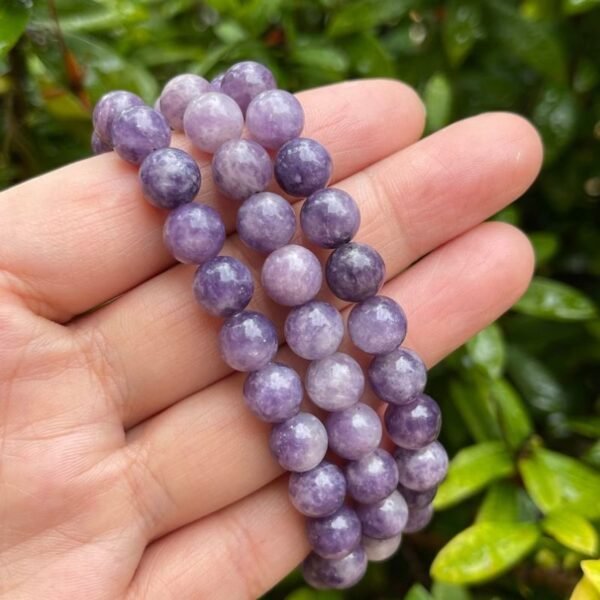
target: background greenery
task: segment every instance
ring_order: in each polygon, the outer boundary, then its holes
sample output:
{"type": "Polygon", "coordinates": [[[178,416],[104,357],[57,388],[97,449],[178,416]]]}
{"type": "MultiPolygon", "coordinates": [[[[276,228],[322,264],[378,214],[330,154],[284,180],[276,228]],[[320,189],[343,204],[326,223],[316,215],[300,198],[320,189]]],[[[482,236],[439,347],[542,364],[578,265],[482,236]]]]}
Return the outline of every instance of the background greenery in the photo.
{"type": "Polygon", "coordinates": [[[598,213],[600,194],[600,2],[596,0],[291,0],[58,0],[53,1],[1,0],[0,9],[1,188],[88,154],[90,105],[107,89],[133,89],[151,103],[168,77],[185,70],[213,76],[238,59],[253,58],[269,64],[283,88],[300,89],[349,78],[379,76],[399,78],[417,87],[427,103],[429,132],[464,116],[487,110],[508,109],[530,117],[544,136],[546,158],[543,173],[524,199],[495,217],[524,227],[536,249],[537,275],[526,296],[500,321],[481,333],[432,372],[431,393],[442,402],[445,418],[442,437],[454,460],[436,501],[439,512],[426,532],[406,538],[399,556],[387,564],[371,566],[364,582],[353,591],[318,593],[305,588],[295,572],[267,597],[300,600],[376,599],[445,600],[532,598],[543,599],[567,598],[584,570],[588,575],[573,597],[590,600],[600,598],[600,563],[597,559],[600,516],[600,326],[596,307],[600,294],[600,237],[598,213]]]}

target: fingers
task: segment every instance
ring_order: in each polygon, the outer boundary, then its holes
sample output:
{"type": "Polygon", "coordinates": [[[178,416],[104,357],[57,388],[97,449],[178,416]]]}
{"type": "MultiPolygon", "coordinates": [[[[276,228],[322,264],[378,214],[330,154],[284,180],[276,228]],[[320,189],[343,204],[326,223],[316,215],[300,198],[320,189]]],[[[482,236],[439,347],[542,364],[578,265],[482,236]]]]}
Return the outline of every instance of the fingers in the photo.
{"type": "MultiPolygon", "coordinates": [[[[388,279],[440,244],[479,223],[519,196],[531,183],[538,171],[541,159],[539,138],[531,126],[521,118],[505,114],[489,114],[460,122],[389,157],[338,184],[353,195],[361,206],[363,221],[358,239],[373,245],[381,252],[388,265],[388,279]]],[[[226,375],[229,371],[218,355],[216,334],[221,322],[204,314],[195,304],[190,290],[194,268],[179,266],[148,282],[80,323],[81,330],[96,329],[106,341],[105,348],[113,348],[115,376],[118,380],[127,382],[123,418],[128,427],[226,375]]],[[[259,288],[250,307],[266,312],[280,322],[285,311],[267,300],[259,288]]],[[[230,238],[224,254],[241,255],[256,269],[260,268],[260,257],[243,247],[235,238],[230,238]]]]}
{"type": "MultiPolygon", "coordinates": [[[[245,408],[241,393],[244,374],[235,374],[173,406],[159,415],[130,431],[128,452],[144,461],[145,467],[139,472],[151,474],[153,486],[141,484],[135,487],[153,495],[158,481],[161,490],[159,516],[150,535],[156,537],[212,512],[252,492],[272,480],[281,472],[268,450],[268,425],[260,422],[245,408]]],[[[513,227],[498,223],[487,223],[461,236],[435,251],[386,285],[382,293],[401,301],[408,315],[410,335],[406,343],[417,350],[430,367],[509,308],[526,288],[532,272],[532,252],[527,238],[513,227]]],[[[151,505],[153,499],[147,498],[141,505],[151,505]]]]}
{"type": "MultiPolygon", "coordinates": [[[[173,261],[163,246],[161,229],[165,214],[143,200],[136,168],[110,153],[82,161],[25,183],[0,195],[0,225],[3,238],[12,240],[0,248],[0,268],[10,271],[20,281],[19,292],[34,311],[55,320],[64,321],[128,290],[168,267],[173,261]]],[[[319,88],[299,95],[306,112],[306,135],[314,137],[326,145],[332,154],[335,166],[334,180],[346,177],[413,141],[421,135],[424,118],[423,107],[415,92],[403,84],[385,80],[367,80],[319,88]]],[[[232,222],[232,204],[224,199],[217,199],[211,179],[208,155],[194,154],[201,164],[204,181],[200,200],[219,205],[219,210],[229,213],[228,224],[232,222]]],[[[190,150],[189,145],[179,136],[174,139],[175,144],[190,150]]]]}

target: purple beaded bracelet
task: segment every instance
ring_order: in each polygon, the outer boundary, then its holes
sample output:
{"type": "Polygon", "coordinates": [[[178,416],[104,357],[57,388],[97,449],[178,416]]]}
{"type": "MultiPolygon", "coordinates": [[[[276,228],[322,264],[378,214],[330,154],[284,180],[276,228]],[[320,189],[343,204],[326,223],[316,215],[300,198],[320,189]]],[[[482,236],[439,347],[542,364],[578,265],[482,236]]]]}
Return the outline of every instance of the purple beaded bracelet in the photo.
{"type": "Polygon", "coordinates": [[[95,154],[112,150],[128,161],[138,165],[144,196],[152,205],[170,211],[164,224],[164,242],[177,261],[199,265],[193,283],[194,298],[211,315],[226,318],[218,335],[221,355],[230,368],[248,373],[242,390],[247,406],[260,419],[273,425],[269,442],[272,453],[283,468],[291,472],[288,492],[293,506],[307,518],[307,538],[313,550],[302,565],[306,582],[317,588],[347,588],[361,580],[369,561],[384,561],[398,550],[402,534],[419,531],[431,521],[434,492],[447,473],[448,456],[437,439],[442,422],[438,404],[423,392],[427,378],[426,366],[414,351],[401,346],[406,334],[406,317],[398,302],[377,294],[385,280],[385,262],[373,247],[352,241],[360,226],[360,212],[354,199],[341,189],[327,188],[333,165],[328,151],[315,140],[301,137],[305,117],[299,101],[290,93],[277,89],[272,73],[262,64],[245,60],[209,82],[196,74],[182,74],[167,82],[153,110],[131,92],[117,91],[104,95],[94,109],[92,147],[95,154]],[[195,161],[186,151],[170,148],[171,130],[183,130],[196,148],[211,154],[214,184],[226,196],[241,203],[237,216],[237,233],[250,249],[267,255],[261,271],[261,285],[272,300],[290,309],[284,324],[284,338],[291,351],[309,362],[304,383],[294,368],[274,360],[279,346],[278,330],[267,316],[247,309],[255,288],[250,269],[235,257],[219,256],[227,234],[217,210],[193,201],[201,188],[201,173],[195,161]],[[303,236],[315,246],[332,250],[324,270],[329,289],[341,300],[355,303],[346,322],[350,339],[358,349],[373,356],[366,375],[376,396],[387,403],[384,418],[386,433],[396,446],[393,455],[380,447],[384,430],[377,412],[363,401],[366,378],[358,361],[339,350],[345,331],[341,313],[330,303],[315,299],[322,287],[323,271],[317,256],[305,247],[290,243],[297,229],[294,210],[283,196],[266,190],[274,179],[287,195],[305,199],[299,215],[303,236]],[[313,404],[328,413],[324,422],[301,407],[305,390],[313,404]],[[245,127],[251,139],[241,139],[245,127]]]}

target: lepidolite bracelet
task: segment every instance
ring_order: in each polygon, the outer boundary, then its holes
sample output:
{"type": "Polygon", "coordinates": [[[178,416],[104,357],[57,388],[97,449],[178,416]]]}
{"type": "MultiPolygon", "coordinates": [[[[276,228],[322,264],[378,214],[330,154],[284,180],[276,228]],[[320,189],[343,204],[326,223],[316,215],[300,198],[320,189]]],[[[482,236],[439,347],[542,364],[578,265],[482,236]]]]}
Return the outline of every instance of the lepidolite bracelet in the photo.
{"type": "Polygon", "coordinates": [[[421,530],[431,520],[433,496],[447,469],[447,454],[437,439],[442,421],[437,403],[423,392],[427,377],[425,366],[415,352],[401,346],[406,334],[406,317],[401,307],[392,299],[377,294],[385,280],[385,265],[379,253],[368,245],[352,241],[360,226],[360,212],[354,199],[341,189],[327,188],[333,165],[328,151],[314,139],[300,137],[305,115],[296,97],[277,88],[272,73],[261,64],[245,60],[210,82],[190,73],[168,81],[154,109],[147,106],[137,95],[122,90],[102,96],[94,111],[93,152],[115,150],[123,159],[140,166],[139,175],[145,197],[155,206],[169,210],[164,227],[164,242],[177,261],[199,265],[193,284],[195,299],[210,314],[225,319],[219,335],[220,354],[231,368],[248,373],[242,392],[248,407],[259,419],[272,424],[270,450],[283,468],[290,471],[289,492],[291,502],[307,519],[307,535],[312,551],[303,564],[304,578],[316,588],[346,588],[361,580],[368,562],[388,559],[399,547],[402,534],[421,530]],[[193,201],[201,188],[201,173],[194,159],[184,151],[169,147],[172,130],[183,130],[196,148],[212,154],[213,182],[222,193],[241,204],[237,216],[237,235],[249,248],[267,255],[261,271],[261,283],[271,300],[291,308],[284,324],[284,338],[291,351],[309,362],[304,382],[293,368],[275,360],[280,340],[275,326],[266,315],[246,309],[255,290],[251,272],[239,259],[219,255],[226,239],[225,227],[216,209],[193,201]],[[366,378],[358,361],[338,350],[344,336],[344,322],[337,307],[316,298],[322,287],[323,268],[313,251],[291,242],[297,229],[295,213],[286,198],[268,190],[274,177],[282,191],[295,198],[306,198],[299,213],[303,237],[316,246],[332,250],[324,270],[329,289],[341,300],[354,303],[347,321],[349,338],[358,349],[373,356],[366,375],[375,394],[387,404],[384,421],[387,434],[396,447],[393,455],[381,447],[383,428],[377,412],[363,401],[366,378]],[[328,414],[324,422],[301,407],[305,391],[314,405],[328,414]],[[241,139],[245,126],[250,139],[241,139]]]}

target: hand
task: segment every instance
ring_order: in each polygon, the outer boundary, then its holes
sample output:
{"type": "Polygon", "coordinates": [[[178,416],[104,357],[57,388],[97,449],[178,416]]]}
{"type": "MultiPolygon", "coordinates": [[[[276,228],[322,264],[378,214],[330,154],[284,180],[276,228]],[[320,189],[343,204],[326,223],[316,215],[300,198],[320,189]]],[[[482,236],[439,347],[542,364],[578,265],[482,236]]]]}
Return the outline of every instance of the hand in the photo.
{"type": "MultiPolygon", "coordinates": [[[[143,200],[135,169],[111,153],[76,163],[0,194],[0,597],[4,599],[188,599],[233,600],[258,597],[296,566],[307,552],[302,519],[286,500],[286,479],[268,451],[268,426],[257,421],[244,406],[241,392],[244,374],[232,374],[218,356],[217,337],[220,322],[203,314],[191,295],[194,266],[174,265],[160,239],[164,215],[143,200]]],[[[420,141],[425,113],[414,91],[394,81],[364,81],[340,84],[299,94],[307,115],[306,135],[315,137],[331,151],[335,167],[333,182],[353,195],[361,206],[363,222],[357,239],[374,245],[387,262],[388,276],[383,293],[400,301],[410,319],[408,340],[430,367],[508,309],[527,287],[532,271],[532,250],[525,236],[509,224],[482,222],[523,193],[539,171],[542,153],[539,137],[525,120],[510,114],[486,114],[460,122],[420,141]]],[[[204,155],[202,201],[218,204],[231,234],[222,253],[243,256],[258,273],[261,258],[241,246],[233,230],[234,206],[216,197],[204,155]]],[[[258,290],[251,305],[281,322],[284,315],[258,290]]],[[[190,149],[182,137],[175,144],[190,149]]],[[[284,360],[294,361],[284,347],[284,360]]]]}

